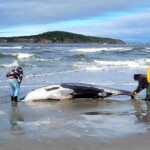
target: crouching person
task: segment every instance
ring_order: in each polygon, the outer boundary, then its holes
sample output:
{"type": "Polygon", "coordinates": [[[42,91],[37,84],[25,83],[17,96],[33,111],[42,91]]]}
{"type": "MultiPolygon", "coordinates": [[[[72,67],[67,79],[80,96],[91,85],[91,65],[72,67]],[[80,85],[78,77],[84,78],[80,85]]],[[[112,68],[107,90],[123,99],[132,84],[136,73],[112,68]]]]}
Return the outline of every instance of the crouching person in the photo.
{"type": "Polygon", "coordinates": [[[134,74],[134,80],[137,81],[138,81],[138,85],[136,89],[133,91],[133,95],[136,95],[144,89],[146,89],[146,98],[142,100],[147,100],[148,98],[148,86],[147,75],[145,74],[146,75],[142,74],[134,74]]]}
{"type": "Polygon", "coordinates": [[[147,72],[147,80],[148,84],[147,95],[147,100],[150,101],[150,67],[149,65],[147,72]]]}

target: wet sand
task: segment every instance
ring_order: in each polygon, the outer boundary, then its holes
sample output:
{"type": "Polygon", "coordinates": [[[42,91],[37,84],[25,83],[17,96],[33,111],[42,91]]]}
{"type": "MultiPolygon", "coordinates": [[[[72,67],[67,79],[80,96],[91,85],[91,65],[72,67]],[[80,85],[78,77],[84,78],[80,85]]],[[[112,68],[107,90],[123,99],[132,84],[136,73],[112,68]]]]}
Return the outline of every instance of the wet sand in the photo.
{"type": "Polygon", "coordinates": [[[9,103],[1,103],[1,109],[0,140],[0,150],[45,150],[96,150],[100,149],[105,150],[148,150],[150,146],[150,131],[149,124],[150,120],[149,105],[146,105],[146,103],[141,101],[133,101],[129,100],[123,101],[110,100],[98,101],[80,100],[75,101],[55,102],[48,102],[26,103],[21,102],[17,106],[13,106],[9,103]]]}
{"type": "Polygon", "coordinates": [[[21,137],[12,138],[14,139],[4,140],[1,136],[0,141],[0,149],[3,150],[28,150],[26,149],[35,150],[50,150],[48,149],[57,150],[83,150],[81,149],[90,150],[95,150],[99,149],[108,150],[131,150],[129,149],[136,150],[149,150],[150,144],[150,133],[145,133],[143,134],[136,134],[120,138],[116,139],[106,140],[107,139],[100,140],[93,138],[95,137],[88,139],[84,140],[79,138],[69,138],[65,137],[60,139],[60,138],[53,139],[49,139],[49,142],[42,142],[35,138],[36,139],[31,139],[23,137],[19,138],[21,137]]]}

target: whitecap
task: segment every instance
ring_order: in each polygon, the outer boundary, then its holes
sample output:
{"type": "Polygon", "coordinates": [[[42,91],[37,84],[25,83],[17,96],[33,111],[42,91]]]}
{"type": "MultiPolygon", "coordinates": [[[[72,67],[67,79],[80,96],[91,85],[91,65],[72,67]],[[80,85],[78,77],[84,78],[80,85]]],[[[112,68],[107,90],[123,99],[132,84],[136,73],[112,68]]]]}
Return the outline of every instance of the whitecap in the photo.
{"type": "Polygon", "coordinates": [[[144,52],[148,52],[149,54],[150,50],[150,47],[145,47],[147,48],[143,49],[144,52]]]}
{"type": "Polygon", "coordinates": [[[147,68],[150,61],[150,59],[141,58],[136,60],[131,60],[119,61],[121,60],[117,61],[104,61],[94,60],[94,61],[96,64],[104,67],[105,66],[106,67],[107,65],[108,69],[110,67],[114,67],[112,66],[116,67],[114,66],[119,67],[117,66],[123,67],[138,68],[147,68]]]}
{"type": "Polygon", "coordinates": [[[19,53],[17,54],[16,54],[19,60],[20,59],[25,59],[32,58],[36,55],[32,54],[24,53],[19,53]]]}
{"type": "Polygon", "coordinates": [[[0,65],[1,67],[8,68],[12,67],[19,66],[19,63],[16,59],[13,63],[9,64],[4,64],[0,65]]]}
{"type": "Polygon", "coordinates": [[[38,74],[30,74],[25,77],[26,78],[38,77],[42,77],[55,75],[62,74],[66,74],[80,71],[84,70],[86,69],[78,69],[76,70],[69,70],[58,72],[49,73],[45,73],[41,74],[42,73],[38,74]]]}
{"type": "Polygon", "coordinates": [[[71,50],[72,51],[86,52],[95,52],[108,51],[120,51],[125,52],[123,51],[128,51],[132,50],[132,47],[101,47],[99,48],[82,48],[71,50]]]}
{"type": "Polygon", "coordinates": [[[79,71],[83,70],[90,71],[102,71],[111,70],[119,67],[120,68],[130,68],[134,69],[135,67],[135,69],[140,68],[147,68],[149,66],[150,60],[150,59],[140,58],[141,59],[131,60],[123,60],[125,61],[117,60],[119,61],[111,60],[95,60],[92,62],[88,63],[84,63],[80,62],[73,64],[73,67],[79,71]]]}
{"type": "MultiPolygon", "coordinates": [[[[150,47],[147,47],[144,49],[148,50],[150,50],[150,47]]],[[[149,51],[149,52],[150,52],[150,51],[149,51]]]]}
{"type": "Polygon", "coordinates": [[[85,70],[88,71],[97,71],[104,70],[104,68],[92,65],[93,66],[89,66],[85,67],[85,70]]]}
{"type": "Polygon", "coordinates": [[[13,56],[14,58],[14,56],[18,58],[19,59],[24,59],[31,58],[35,56],[35,54],[21,53],[3,53],[4,56],[13,56]]]}
{"type": "Polygon", "coordinates": [[[14,49],[19,50],[23,48],[23,46],[0,46],[0,49],[14,49]]]}
{"type": "MultiPolygon", "coordinates": [[[[12,57],[17,57],[18,59],[30,59],[30,58],[34,58],[35,60],[37,60],[37,61],[43,61],[44,62],[44,61],[49,61],[50,60],[44,59],[44,58],[40,58],[41,57],[34,54],[28,54],[28,53],[3,53],[3,56],[12,56],[12,57]]],[[[53,59],[53,60],[55,60],[53,59]]],[[[51,61],[51,60],[50,61],[51,61]]]]}
{"type": "Polygon", "coordinates": [[[49,60],[42,58],[37,58],[34,60],[44,62],[49,61],[49,60]]]}
{"type": "Polygon", "coordinates": [[[5,114],[4,111],[0,110],[0,115],[1,115],[5,114]]]}

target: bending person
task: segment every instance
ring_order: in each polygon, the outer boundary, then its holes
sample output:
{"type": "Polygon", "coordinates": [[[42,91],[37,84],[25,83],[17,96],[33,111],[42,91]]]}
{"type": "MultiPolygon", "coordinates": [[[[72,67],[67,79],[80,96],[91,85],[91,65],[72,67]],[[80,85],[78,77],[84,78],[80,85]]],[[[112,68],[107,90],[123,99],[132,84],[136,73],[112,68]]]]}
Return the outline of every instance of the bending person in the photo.
{"type": "Polygon", "coordinates": [[[150,101],[150,67],[149,65],[147,72],[147,80],[148,84],[147,95],[147,100],[150,101]]]}
{"type": "Polygon", "coordinates": [[[144,89],[146,88],[146,98],[142,100],[147,100],[148,96],[147,92],[148,93],[147,91],[149,90],[147,90],[148,88],[147,76],[143,74],[134,74],[134,80],[137,81],[138,81],[138,85],[136,89],[133,91],[133,95],[135,95],[140,92],[144,89]]]}
{"type": "Polygon", "coordinates": [[[21,67],[16,67],[18,68],[14,68],[7,73],[6,76],[8,79],[9,85],[10,83],[11,91],[11,101],[13,102],[17,102],[18,101],[17,98],[19,93],[20,87],[20,85],[22,81],[23,76],[23,72],[21,67]]]}

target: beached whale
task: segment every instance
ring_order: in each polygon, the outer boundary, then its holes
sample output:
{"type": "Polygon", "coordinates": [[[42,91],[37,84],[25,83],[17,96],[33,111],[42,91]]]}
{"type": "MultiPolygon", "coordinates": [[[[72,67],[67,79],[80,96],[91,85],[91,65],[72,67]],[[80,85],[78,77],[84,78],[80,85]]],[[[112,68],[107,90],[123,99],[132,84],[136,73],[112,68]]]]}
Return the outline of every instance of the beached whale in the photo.
{"type": "Polygon", "coordinates": [[[51,85],[39,88],[34,90],[30,92],[23,98],[21,98],[25,101],[45,100],[62,100],[80,98],[95,98],[93,99],[100,98],[105,98],[110,96],[119,95],[125,95],[132,96],[132,92],[128,91],[115,89],[111,88],[102,87],[97,85],[88,84],[80,83],[60,83],[62,84],[55,85],[51,85]]]}

